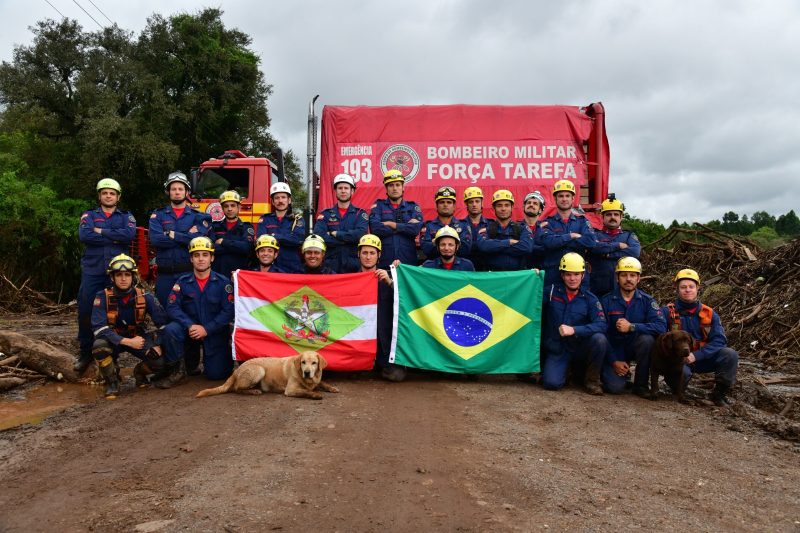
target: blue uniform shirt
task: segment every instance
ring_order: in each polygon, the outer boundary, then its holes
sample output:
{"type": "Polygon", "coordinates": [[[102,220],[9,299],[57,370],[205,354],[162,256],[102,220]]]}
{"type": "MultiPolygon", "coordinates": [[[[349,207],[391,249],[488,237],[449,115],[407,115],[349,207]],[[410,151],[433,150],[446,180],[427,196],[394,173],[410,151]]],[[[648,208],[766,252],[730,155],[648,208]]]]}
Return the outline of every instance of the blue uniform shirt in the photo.
{"type": "Polygon", "coordinates": [[[312,232],[322,237],[327,246],[324,265],[336,272],[349,272],[359,268],[359,264],[357,256],[357,245],[361,237],[368,232],[369,217],[366,211],[350,204],[342,217],[337,206],[323,210],[318,216],[312,232]],[[330,234],[335,231],[336,237],[330,234]]]}
{"type": "MultiPolygon", "coordinates": [[[[455,271],[475,271],[474,265],[470,260],[465,258],[455,257],[453,264],[450,270],[455,271]]],[[[422,265],[423,268],[446,269],[440,256],[435,258],[426,260],[422,265]]]]}
{"type": "Polygon", "coordinates": [[[625,230],[612,233],[604,231],[595,232],[596,244],[590,253],[589,260],[591,267],[591,276],[590,283],[592,292],[598,295],[604,295],[612,291],[615,285],[615,270],[618,260],[623,257],[631,257],[638,258],[641,250],[641,245],[635,233],[625,230]],[[620,243],[626,243],[628,247],[624,250],[620,250],[620,243]]]}
{"type": "Polygon", "coordinates": [[[481,216],[479,222],[474,225],[468,217],[462,221],[467,228],[469,228],[472,242],[472,247],[470,255],[468,258],[472,261],[477,271],[487,271],[485,256],[479,251],[477,243],[480,230],[487,228],[490,219],[481,216]]]}
{"type": "MultiPolygon", "coordinates": [[[[135,293],[134,289],[128,293],[130,297],[126,303],[122,298],[117,289],[114,289],[117,299],[117,320],[112,324],[108,322],[106,290],[97,292],[93,304],[91,319],[92,330],[96,339],[103,339],[114,345],[119,345],[123,338],[133,338],[126,330],[128,326],[135,325],[135,293]],[[122,333],[118,332],[115,328],[120,328],[122,333]]],[[[167,321],[166,312],[151,293],[144,292],[146,315],[150,317],[155,325],[161,327],[165,325],[167,321]]],[[[143,331],[139,330],[136,334],[141,335],[143,331]]]]}
{"type": "Polygon", "coordinates": [[[83,274],[96,275],[105,275],[111,259],[117,255],[124,253],[129,253],[129,247],[135,237],[136,229],[136,220],[130,213],[117,209],[107,218],[101,207],[97,208],[84,212],[79,222],[79,239],[85,246],[81,260],[81,266],[83,274]],[[101,233],[94,232],[94,228],[99,228],[101,233]]]}
{"type": "Polygon", "coordinates": [[[490,221],[486,228],[479,230],[476,247],[483,255],[487,269],[491,271],[509,271],[525,269],[527,259],[531,252],[533,244],[533,238],[526,224],[515,224],[519,229],[519,235],[518,242],[512,245],[509,240],[516,238],[511,222],[504,228],[497,222],[497,234],[493,238],[489,235],[490,221]]]}
{"type": "MultiPolygon", "coordinates": [[[[427,259],[433,259],[439,256],[438,250],[433,242],[433,240],[438,230],[446,225],[438,218],[425,222],[420,235],[420,246],[427,259]]],[[[457,254],[459,257],[469,258],[473,247],[472,233],[467,223],[453,217],[451,221],[448,225],[458,232],[460,239],[460,243],[457,254]]]]}
{"type": "MultiPolygon", "coordinates": [[[[727,346],[727,339],[717,311],[713,311],[712,320],[708,330],[708,333],[705,345],[699,349],[692,351],[697,361],[710,358],[715,355],[718,351],[727,346]]],[[[697,341],[703,341],[703,330],[700,321],[700,316],[701,302],[686,304],[679,300],[675,300],[674,304],[680,316],[682,330],[686,331],[697,341]]],[[[664,306],[662,312],[667,320],[667,326],[671,327],[671,320],[668,307],[664,306]]]]}
{"type": "Polygon", "coordinates": [[[544,247],[538,238],[538,236],[542,231],[542,227],[547,225],[547,221],[537,221],[533,226],[529,225],[522,219],[518,224],[526,225],[531,234],[532,238],[531,252],[528,257],[525,264],[526,268],[531,269],[535,268],[539,269],[543,269],[543,262],[545,249],[544,247]]]}
{"type": "Polygon", "coordinates": [[[601,298],[601,303],[605,312],[608,327],[607,336],[611,349],[611,361],[625,361],[624,347],[638,335],[645,334],[655,337],[665,332],[667,327],[665,317],[658,304],[653,297],[643,291],[636,289],[630,302],[625,302],[618,287],[601,298]],[[616,328],[616,323],[620,318],[624,318],[634,326],[635,330],[627,333],[619,332],[616,328]]]}
{"type": "Polygon", "coordinates": [[[239,219],[231,229],[227,229],[227,219],[213,223],[210,237],[214,243],[215,252],[212,269],[229,278],[234,270],[246,268],[253,253],[255,231],[252,225],[244,222],[239,219]],[[222,244],[216,244],[217,239],[222,239],[222,244]]]}
{"type": "Polygon", "coordinates": [[[417,259],[415,238],[420,231],[422,224],[422,213],[420,208],[414,201],[402,201],[396,209],[388,199],[378,199],[371,209],[370,218],[370,231],[382,239],[382,252],[378,267],[387,268],[395,259],[399,259],[401,263],[413,265],[417,265],[417,259]],[[394,230],[384,225],[384,221],[396,222],[398,227],[394,230]],[[418,221],[414,223],[408,222],[413,219],[418,221]]]}
{"type": "Polygon", "coordinates": [[[257,236],[268,234],[276,238],[280,246],[280,252],[274,263],[285,273],[297,273],[301,271],[300,247],[305,237],[305,222],[300,214],[292,214],[288,213],[280,219],[273,213],[262,215],[258,222],[256,232],[257,236]]]}
{"type": "Polygon", "coordinates": [[[568,298],[565,285],[560,282],[544,287],[543,322],[542,335],[545,352],[549,354],[560,354],[574,349],[573,337],[577,340],[589,338],[596,333],[605,333],[607,328],[606,318],[601,304],[595,295],[581,288],[571,301],[568,298]],[[572,326],[575,330],[574,336],[567,337],[560,337],[559,328],[562,324],[572,326]]]}
{"type": "Polygon", "coordinates": [[[191,270],[188,248],[190,241],[194,238],[202,236],[208,237],[211,229],[211,217],[192,208],[187,206],[178,219],[171,205],[163,208],[156,209],[149,219],[149,236],[151,245],[156,251],[156,262],[159,269],[166,274],[191,270]],[[174,231],[174,239],[169,236],[169,231],[174,231]],[[196,228],[197,232],[190,232],[192,228],[196,228]]]}
{"type": "MultiPolygon", "coordinates": [[[[543,267],[546,271],[546,283],[555,283],[558,276],[558,269],[561,258],[565,253],[574,252],[586,258],[589,251],[593,249],[596,241],[594,231],[585,217],[576,215],[573,211],[565,222],[558,213],[544,219],[537,234],[537,241],[544,249],[543,267]],[[570,233],[577,233],[582,236],[577,239],[572,239],[570,233]]],[[[588,271],[585,278],[589,278],[588,271]]]]}
{"type": "Polygon", "coordinates": [[[203,340],[204,346],[209,355],[228,349],[230,334],[229,325],[233,320],[234,316],[233,293],[233,286],[228,278],[216,272],[211,273],[206,283],[205,288],[201,291],[193,272],[181,276],[176,281],[169,296],[166,311],[169,319],[178,323],[185,329],[197,324],[203,326],[208,334],[203,340]]]}

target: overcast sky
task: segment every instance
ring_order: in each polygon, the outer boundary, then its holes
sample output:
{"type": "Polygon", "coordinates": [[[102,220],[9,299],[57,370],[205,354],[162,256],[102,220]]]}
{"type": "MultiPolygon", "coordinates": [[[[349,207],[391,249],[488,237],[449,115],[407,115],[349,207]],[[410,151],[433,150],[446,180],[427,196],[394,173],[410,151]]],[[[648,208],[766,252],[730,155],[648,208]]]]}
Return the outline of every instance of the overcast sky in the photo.
{"type": "Polygon", "coordinates": [[[800,9],[796,1],[569,1],[553,2],[526,0],[486,1],[406,0],[402,2],[357,1],[230,1],[207,4],[175,0],[168,3],[152,1],[68,0],[0,0],[0,59],[10,60],[14,45],[31,43],[29,27],[42,18],[61,18],[57,10],[93,31],[110,20],[138,34],[150,13],[194,12],[206,5],[222,7],[226,24],[250,34],[268,82],[275,88],[268,105],[272,120],[271,131],[284,147],[295,149],[305,169],[307,108],[311,96],[321,94],[318,105],[402,105],[456,103],[485,104],[551,104],[584,105],[601,100],[605,106],[611,157],[611,186],[632,214],[667,224],[672,220],[707,221],[731,210],[747,215],[762,209],[777,215],[800,207],[800,9]]]}

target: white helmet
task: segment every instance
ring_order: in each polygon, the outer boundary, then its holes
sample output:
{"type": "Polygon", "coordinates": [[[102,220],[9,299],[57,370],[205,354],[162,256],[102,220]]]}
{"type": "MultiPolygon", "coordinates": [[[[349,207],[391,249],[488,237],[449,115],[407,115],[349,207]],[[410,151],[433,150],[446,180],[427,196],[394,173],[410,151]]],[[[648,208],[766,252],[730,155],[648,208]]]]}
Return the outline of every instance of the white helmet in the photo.
{"type": "Polygon", "coordinates": [[[342,173],[335,176],[333,180],[333,185],[334,189],[339,183],[346,183],[350,185],[354,189],[356,188],[355,181],[353,177],[347,174],[342,173]]]}
{"type": "Polygon", "coordinates": [[[171,184],[175,182],[179,182],[184,184],[187,190],[191,191],[191,184],[187,178],[182,172],[177,171],[169,174],[167,179],[164,184],[165,191],[168,191],[171,184]]]}
{"type": "Polygon", "coordinates": [[[285,182],[278,182],[273,184],[270,188],[270,197],[277,193],[285,193],[290,196],[292,195],[289,184],[285,182]]]}

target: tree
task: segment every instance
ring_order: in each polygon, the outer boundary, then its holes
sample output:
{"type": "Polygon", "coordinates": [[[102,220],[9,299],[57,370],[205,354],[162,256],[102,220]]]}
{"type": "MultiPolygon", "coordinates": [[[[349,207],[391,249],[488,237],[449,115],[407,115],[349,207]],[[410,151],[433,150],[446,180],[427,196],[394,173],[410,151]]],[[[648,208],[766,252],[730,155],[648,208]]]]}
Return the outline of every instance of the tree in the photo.
{"type": "Polygon", "coordinates": [[[782,239],[773,228],[767,226],[763,226],[749,235],[749,238],[755,241],[761,248],[770,249],[784,243],[782,239]]]}
{"type": "Polygon", "coordinates": [[[623,214],[623,227],[635,233],[643,246],[652,242],[662,236],[666,229],[663,225],[646,219],[640,219],[626,212],[623,214]]]}
{"type": "Polygon", "coordinates": [[[752,215],[751,221],[755,229],[760,229],[758,228],[764,227],[775,228],[776,218],[765,211],[757,211],[752,215]]]}
{"type": "MultiPolygon", "coordinates": [[[[17,174],[19,179],[46,184],[61,197],[93,198],[95,182],[102,177],[116,178],[123,186],[123,200],[141,221],[150,209],[163,202],[161,184],[170,170],[187,170],[209,157],[235,147],[253,155],[268,153],[278,145],[268,131],[269,123],[266,102],[271,90],[259,68],[260,59],[248,48],[252,40],[244,33],[224,27],[219,9],[206,9],[194,14],[181,14],[166,18],[155,14],[137,39],[115,26],[96,32],[84,32],[76,21],[42,21],[33,28],[33,44],[15,48],[12,61],[0,64],[0,104],[5,106],[0,117],[0,131],[25,133],[26,145],[20,151],[25,168],[17,174]]],[[[299,168],[294,166],[290,178],[299,179],[299,168]]]]}
{"type": "Polygon", "coordinates": [[[795,236],[800,235],[800,220],[793,210],[790,210],[787,214],[779,216],[775,224],[775,229],[778,234],[784,236],[795,236]]]}

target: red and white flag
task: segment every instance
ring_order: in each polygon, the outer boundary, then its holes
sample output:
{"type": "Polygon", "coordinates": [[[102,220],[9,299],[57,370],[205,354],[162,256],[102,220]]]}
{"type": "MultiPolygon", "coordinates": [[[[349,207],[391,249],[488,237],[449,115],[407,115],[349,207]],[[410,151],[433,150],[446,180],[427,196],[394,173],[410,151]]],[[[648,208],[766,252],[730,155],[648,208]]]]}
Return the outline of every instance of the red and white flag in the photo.
{"type": "Polygon", "coordinates": [[[234,273],[235,309],[235,324],[233,336],[233,358],[241,362],[256,357],[285,357],[309,350],[317,351],[327,359],[329,370],[344,371],[369,370],[373,367],[377,343],[377,281],[373,273],[318,275],[266,273],[239,270],[234,273]]]}

